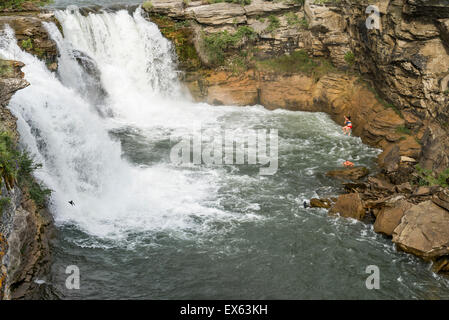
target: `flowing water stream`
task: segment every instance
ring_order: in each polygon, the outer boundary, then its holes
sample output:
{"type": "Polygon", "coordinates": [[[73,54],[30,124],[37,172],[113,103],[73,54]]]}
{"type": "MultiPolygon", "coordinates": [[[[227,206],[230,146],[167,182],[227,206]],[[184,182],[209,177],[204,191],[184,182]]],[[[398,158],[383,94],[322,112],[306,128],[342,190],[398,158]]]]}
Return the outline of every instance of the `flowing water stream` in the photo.
{"type": "Polygon", "coordinates": [[[182,299],[309,299],[449,298],[449,281],[431,272],[429,264],[409,255],[397,252],[391,242],[372,231],[372,226],[354,220],[328,217],[325,209],[303,209],[303,200],[318,196],[331,196],[340,193],[340,183],[325,176],[325,171],[341,167],[342,162],[348,159],[371,168],[379,151],[363,145],[359,138],[343,136],[340,127],[324,114],[280,110],[269,111],[260,106],[236,107],[192,103],[178,81],[172,46],[160,33],[156,25],[144,19],[140,7],[131,15],[127,10],[81,15],[76,7],[71,6],[55,12],[64,30],[64,38],[56,26],[50,23],[44,25],[57,43],[60,54],[58,75],[48,71],[42,62],[17,47],[13,31],[7,27],[0,35],[0,57],[23,61],[26,65],[23,70],[31,86],[15,94],[9,107],[17,117],[21,142],[44,166],[35,175],[53,191],[50,206],[58,228],[52,272],[42,285],[43,298],[111,299],[116,298],[182,299]],[[170,162],[170,151],[176,142],[192,133],[207,132],[218,135],[225,131],[244,136],[242,129],[277,129],[279,137],[279,168],[273,176],[259,175],[259,165],[181,165],[170,162]],[[81,290],[68,290],[65,286],[67,265],[77,265],[81,273],[81,290]],[[367,290],[365,267],[377,264],[381,273],[381,290],[367,290]],[[75,207],[68,205],[69,199],[75,202],[75,207]]]}

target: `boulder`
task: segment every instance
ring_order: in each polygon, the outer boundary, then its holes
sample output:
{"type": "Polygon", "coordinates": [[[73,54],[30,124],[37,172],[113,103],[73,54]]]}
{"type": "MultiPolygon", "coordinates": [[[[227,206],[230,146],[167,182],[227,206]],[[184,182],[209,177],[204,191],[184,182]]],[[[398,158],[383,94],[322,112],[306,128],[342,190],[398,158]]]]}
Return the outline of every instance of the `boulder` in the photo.
{"type": "Polygon", "coordinates": [[[361,179],[369,174],[369,170],[367,168],[363,167],[354,167],[352,168],[348,168],[337,170],[333,170],[326,173],[327,176],[329,176],[341,179],[352,180],[357,180],[361,179]]]}
{"type": "Polygon", "coordinates": [[[329,199],[321,199],[314,198],[310,199],[310,206],[312,207],[319,208],[323,208],[328,209],[331,207],[332,203],[333,202],[329,199]]]}
{"type": "Polygon", "coordinates": [[[19,47],[23,47],[22,45],[23,41],[31,41],[31,46],[25,48],[26,51],[36,56],[45,61],[48,65],[53,63],[57,63],[58,53],[56,42],[52,40],[45,28],[43,22],[53,22],[57,23],[56,19],[52,16],[43,16],[39,17],[31,16],[23,16],[19,15],[15,16],[0,16],[0,30],[3,29],[4,25],[9,25],[14,31],[19,47]]]}
{"type": "Polygon", "coordinates": [[[362,200],[358,193],[349,193],[351,194],[346,194],[338,196],[337,202],[333,205],[329,211],[329,215],[334,215],[338,214],[343,217],[349,218],[353,218],[358,220],[362,220],[365,216],[365,211],[362,200]]]}
{"type": "Polygon", "coordinates": [[[376,218],[374,225],[374,230],[375,232],[384,234],[388,236],[392,236],[394,230],[399,224],[403,216],[405,211],[409,209],[413,205],[405,200],[401,200],[396,203],[396,206],[392,207],[385,207],[381,209],[376,218]]]}
{"type": "Polygon", "coordinates": [[[398,249],[418,256],[428,260],[434,259],[449,254],[449,212],[435,204],[429,200],[413,206],[405,212],[400,224],[393,230],[393,241],[397,246],[398,249]]]}

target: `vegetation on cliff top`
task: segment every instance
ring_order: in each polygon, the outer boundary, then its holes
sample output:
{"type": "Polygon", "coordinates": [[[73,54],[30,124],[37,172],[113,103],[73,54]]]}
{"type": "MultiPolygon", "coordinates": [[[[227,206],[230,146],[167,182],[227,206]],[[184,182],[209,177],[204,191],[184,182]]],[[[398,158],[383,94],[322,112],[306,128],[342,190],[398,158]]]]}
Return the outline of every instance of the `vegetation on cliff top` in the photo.
{"type": "MultiPolygon", "coordinates": [[[[33,171],[41,167],[41,164],[36,164],[28,152],[19,150],[16,144],[8,132],[2,131],[4,132],[0,132],[0,179],[5,185],[7,190],[11,190],[14,186],[17,183],[22,190],[27,191],[36,204],[41,207],[44,206],[47,196],[51,194],[51,190],[47,189],[37,182],[32,175],[33,171]]],[[[7,197],[2,197],[0,200],[0,210],[10,201],[7,197]]]]}
{"type": "Polygon", "coordinates": [[[226,30],[212,34],[208,35],[203,35],[203,40],[206,53],[209,59],[209,63],[214,66],[222,65],[224,62],[226,54],[225,52],[232,49],[236,49],[247,41],[252,41],[257,38],[257,34],[251,27],[245,26],[240,26],[235,33],[231,33],[226,30]]]}
{"type": "Polygon", "coordinates": [[[277,57],[259,61],[256,64],[257,69],[267,71],[277,72],[286,74],[301,73],[312,76],[316,79],[318,79],[325,74],[335,70],[335,69],[331,62],[325,59],[313,59],[303,50],[299,50],[288,54],[277,57]]]}
{"type": "Polygon", "coordinates": [[[150,15],[150,20],[157,24],[161,32],[165,37],[173,42],[180,65],[181,63],[181,68],[185,70],[193,70],[198,68],[201,66],[201,62],[193,43],[193,35],[189,27],[189,21],[176,21],[166,16],[155,14],[150,15]]]}
{"type": "Polygon", "coordinates": [[[3,60],[0,59],[0,78],[6,78],[13,77],[14,75],[14,70],[9,61],[3,60]]]}
{"type": "Polygon", "coordinates": [[[53,0],[2,0],[2,3],[0,3],[0,10],[9,9],[22,9],[23,5],[27,3],[31,3],[40,6],[42,6],[53,2],[53,0]]]}

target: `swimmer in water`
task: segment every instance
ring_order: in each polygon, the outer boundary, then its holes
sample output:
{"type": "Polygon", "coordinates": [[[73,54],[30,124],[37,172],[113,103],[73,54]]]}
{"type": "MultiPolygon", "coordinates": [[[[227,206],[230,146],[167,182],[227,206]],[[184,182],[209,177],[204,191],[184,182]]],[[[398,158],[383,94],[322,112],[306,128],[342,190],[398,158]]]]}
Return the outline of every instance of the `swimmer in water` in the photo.
{"type": "Polygon", "coordinates": [[[354,165],[354,163],[347,160],[342,164],[346,167],[353,167],[354,165]]]}

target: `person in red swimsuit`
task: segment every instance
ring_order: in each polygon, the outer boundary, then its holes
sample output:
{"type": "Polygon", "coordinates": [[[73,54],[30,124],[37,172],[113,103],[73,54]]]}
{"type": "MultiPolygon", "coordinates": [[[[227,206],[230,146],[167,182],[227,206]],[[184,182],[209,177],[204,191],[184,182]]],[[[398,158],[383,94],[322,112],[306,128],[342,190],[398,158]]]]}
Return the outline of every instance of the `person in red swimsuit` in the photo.
{"type": "Polygon", "coordinates": [[[355,164],[347,160],[344,162],[343,161],[343,165],[346,167],[353,167],[354,165],[355,164]]]}
{"type": "Polygon", "coordinates": [[[348,134],[349,137],[351,135],[352,127],[351,117],[349,116],[345,116],[345,126],[342,128],[345,135],[348,134]]]}

